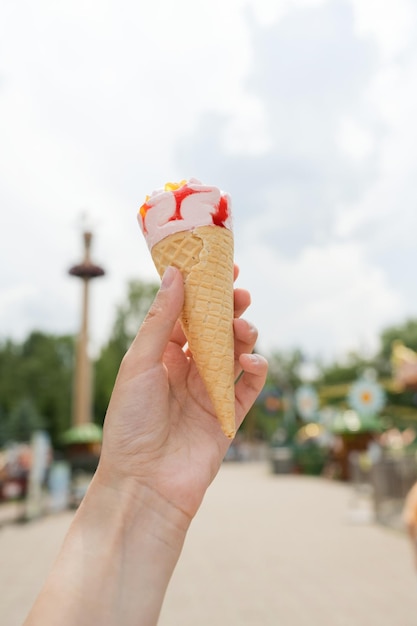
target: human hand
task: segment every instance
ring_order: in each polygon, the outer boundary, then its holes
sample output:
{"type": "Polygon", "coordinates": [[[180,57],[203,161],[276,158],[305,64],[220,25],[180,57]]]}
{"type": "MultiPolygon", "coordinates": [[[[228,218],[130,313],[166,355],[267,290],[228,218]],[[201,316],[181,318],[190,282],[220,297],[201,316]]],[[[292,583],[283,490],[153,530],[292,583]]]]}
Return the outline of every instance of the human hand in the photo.
{"type": "MultiPolygon", "coordinates": [[[[122,362],[105,419],[102,455],[96,477],[103,484],[132,492],[144,486],[150,488],[191,518],[195,515],[207,488],[215,476],[230,443],[221,430],[191,354],[183,349],[186,342],[178,321],[183,302],[183,283],[181,273],[174,268],[168,268],[154,302],[133,343],[122,362]]],[[[236,408],[236,427],[240,425],[262,388],[266,377],[267,363],[263,357],[251,354],[257,338],[257,330],[240,317],[251,303],[248,291],[235,289],[234,299],[235,307],[234,331],[235,335],[235,379],[241,374],[235,386],[236,408]]]]}
{"type": "MultiPolygon", "coordinates": [[[[146,319],[122,362],[105,419],[102,454],[94,479],[75,516],[55,565],[26,621],[25,626],[59,623],[63,626],[85,626],[98,623],[107,626],[145,624],[156,624],[167,586],[180,554],[189,524],[196,512],[207,488],[217,472],[230,442],[221,430],[191,355],[184,350],[185,338],[177,322],[183,304],[183,281],[179,271],[172,268],[166,272],[160,289],[146,319]]],[[[267,368],[265,359],[251,354],[257,337],[257,331],[240,317],[250,303],[249,292],[237,289],[235,293],[235,375],[243,372],[235,386],[236,406],[236,426],[240,424],[264,384],[267,368]]]]}

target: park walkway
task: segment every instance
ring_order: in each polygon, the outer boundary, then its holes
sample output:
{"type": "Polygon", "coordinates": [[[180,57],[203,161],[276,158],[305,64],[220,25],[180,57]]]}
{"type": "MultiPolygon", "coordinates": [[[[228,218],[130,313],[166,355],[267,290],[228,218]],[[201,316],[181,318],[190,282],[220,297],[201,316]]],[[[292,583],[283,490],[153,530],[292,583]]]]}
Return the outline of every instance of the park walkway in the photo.
{"type": "MultiPolygon", "coordinates": [[[[417,582],[406,537],[402,532],[367,523],[354,523],[350,514],[351,488],[347,485],[316,478],[273,475],[266,463],[223,464],[217,478],[209,490],[202,507],[192,526],[179,564],[170,585],[160,619],[160,626],[413,626],[417,623],[417,582]]],[[[20,626],[58,549],[71,518],[71,513],[64,513],[22,526],[8,526],[0,529],[0,625],[20,626]]]]}

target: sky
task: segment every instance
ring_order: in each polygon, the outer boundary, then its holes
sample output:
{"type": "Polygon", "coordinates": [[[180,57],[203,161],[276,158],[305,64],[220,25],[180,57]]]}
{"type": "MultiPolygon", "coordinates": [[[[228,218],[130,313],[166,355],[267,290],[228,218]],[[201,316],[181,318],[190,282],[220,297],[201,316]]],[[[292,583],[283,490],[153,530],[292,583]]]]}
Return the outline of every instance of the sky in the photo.
{"type": "Polygon", "coordinates": [[[373,354],[382,329],[417,316],[416,266],[417,198],[417,4],[412,0],[213,0],[209,3],[195,0],[36,0],[2,0],[0,14],[0,339],[23,340],[33,329],[59,334],[76,333],[80,325],[81,282],[67,274],[70,266],[82,260],[82,231],[86,226],[94,231],[92,258],[107,274],[91,283],[90,339],[93,352],[109,337],[117,306],[126,301],[128,280],[157,281],[157,274],[135,218],[146,195],[166,182],[194,177],[231,193],[233,204],[236,261],[241,268],[237,285],[251,290],[253,304],[245,316],[259,327],[259,350],[267,354],[299,348],[310,358],[340,359],[350,351],[373,354]]]}

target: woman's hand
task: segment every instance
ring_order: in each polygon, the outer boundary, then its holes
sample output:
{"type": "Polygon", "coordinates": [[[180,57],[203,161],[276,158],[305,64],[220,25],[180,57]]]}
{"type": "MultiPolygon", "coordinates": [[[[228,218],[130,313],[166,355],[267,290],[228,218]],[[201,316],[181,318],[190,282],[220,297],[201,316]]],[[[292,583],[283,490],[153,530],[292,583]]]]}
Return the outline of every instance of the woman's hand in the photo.
{"type": "MultiPolygon", "coordinates": [[[[75,516],[58,558],[26,621],[24,626],[89,626],[93,624],[134,626],[138,623],[155,626],[166,589],[179,557],[190,521],[195,514],[207,488],[217,472],[230,442],[221,431],[191,355],[184,349],[185,339],[177,321],[182,307],[183,285],[181,273],[169,267],[151,309],[121,365],[105,420],[102,454],[97,472],[75,516]]],[[[257,338],[257,331],[240,317],[250,303],[249,293],[238,288],[235,292],[235,373],[238,380],[235,386],[237,427],[238,427],[264,384],[267,368],[265,359],[251,354],[257,338]]]]}
{"type": "MultiPolygon", "coordinates": [[[[195,515],[207,488],[215,476],[230,443],[221,430],[191,354],[184,349],[186,341],[178,321],[183,302],[183,282],[180,272],[174,268],[168,268],[154,302],[131,347],[122,362],[105,420],[103,449],[95,480],[115,488],[128,490],[132,495],[143,486],[150,488],[191,518],[195,515]]],[[[234,330],[235,336],[235,367],[236,427],[240,425],[264,385],[268,363],[263,357],[252,354],[257,338],[257,330],[240,317],[251,303],[248,291],[236,289],[234,294],[235,310],[234,330]]]]}

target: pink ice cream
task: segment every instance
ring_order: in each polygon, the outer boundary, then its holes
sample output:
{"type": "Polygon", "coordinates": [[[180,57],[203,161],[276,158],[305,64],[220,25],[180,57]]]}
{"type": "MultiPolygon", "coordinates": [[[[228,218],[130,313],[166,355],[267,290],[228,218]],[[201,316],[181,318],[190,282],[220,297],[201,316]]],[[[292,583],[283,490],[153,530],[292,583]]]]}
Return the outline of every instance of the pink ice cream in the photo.
{"type": "Polygon", "coordinates": [[[228,194],[213,186],[204,185],[198,180],[192,178],[188,181],[182,181],[178,183],[167,183],[164,189],[154,191],[140,208],[138,214],[138,221],[150,250],[157,243],[168,236],[181,231],[191,231],[197,227],[211,225],[223,227],[232,230],[231,199],[228,194]]]}

